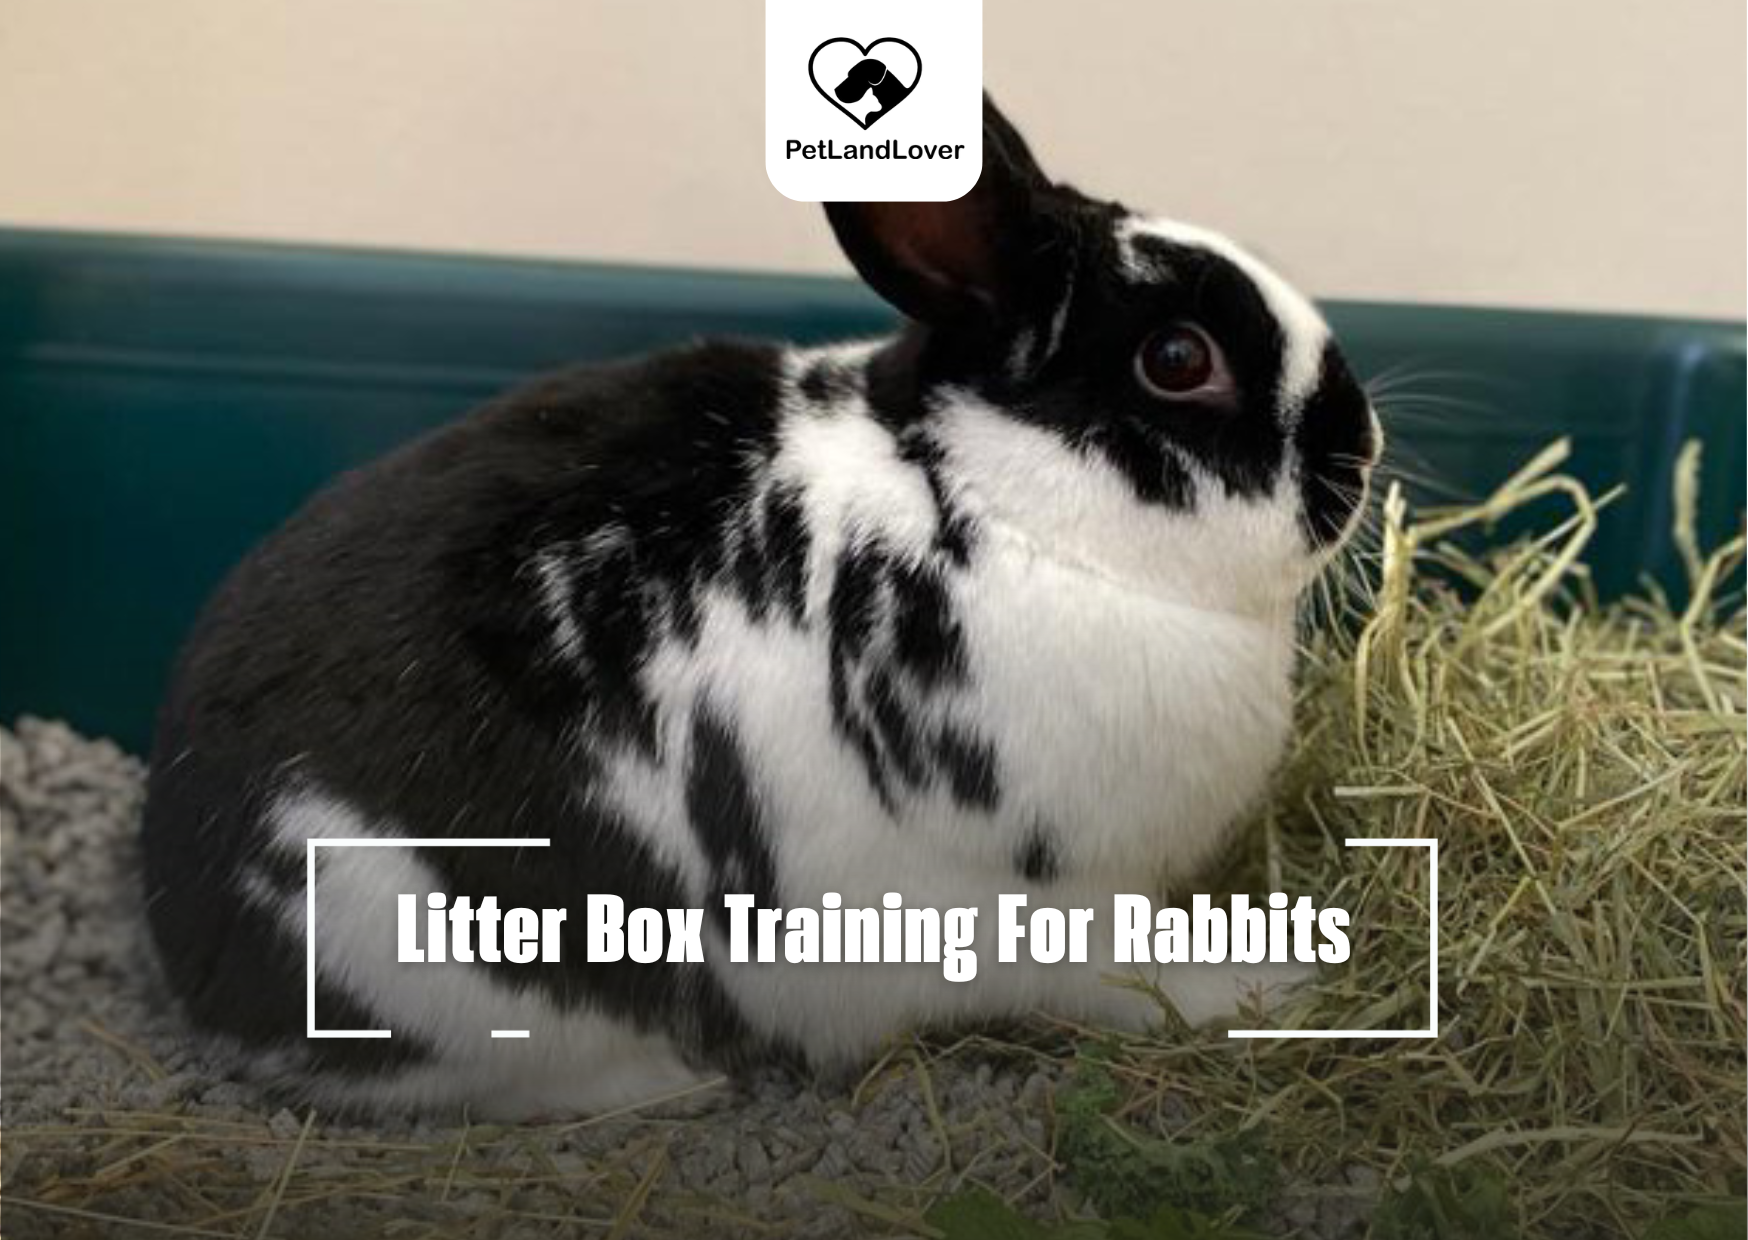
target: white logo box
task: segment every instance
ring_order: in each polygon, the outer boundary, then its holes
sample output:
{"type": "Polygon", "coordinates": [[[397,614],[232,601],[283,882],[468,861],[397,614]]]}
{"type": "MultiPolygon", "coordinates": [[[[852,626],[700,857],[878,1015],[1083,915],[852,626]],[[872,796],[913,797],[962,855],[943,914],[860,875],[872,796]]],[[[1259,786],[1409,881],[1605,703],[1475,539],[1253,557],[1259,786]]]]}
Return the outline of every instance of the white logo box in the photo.
{"type": "Polygon", "coordinates": [[[944,201],[960,197],[974,185],[982,165],[982,0],[766,0],[766,167],[770,181],[784,196],[801,201],[944,201]],[[870,83],[874,69],[855,72],[863,59],[876,59],[887,76],[870,83]],[[840,86],[855,99],[836,103],[821,91],[836,93],[840,86]],[[909,89],[887,107],[894,82],[909,89]],[[879,112],[864,128],[863,118],[879,112]]]}

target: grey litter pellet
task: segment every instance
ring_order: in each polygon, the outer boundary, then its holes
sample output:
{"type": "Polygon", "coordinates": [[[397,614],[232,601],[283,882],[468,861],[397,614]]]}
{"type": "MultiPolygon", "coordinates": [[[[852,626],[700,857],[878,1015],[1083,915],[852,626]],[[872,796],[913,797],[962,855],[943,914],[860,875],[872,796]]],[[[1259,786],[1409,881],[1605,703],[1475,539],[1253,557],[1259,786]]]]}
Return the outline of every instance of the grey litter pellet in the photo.
{"type": "Polygon", "coordinates": [[[1296,1230],[1308,1229],[1316,1225],[1320,1215],[1319,1203],[1315,1198],[1302,1197],[1288,1203],[1283,1213],[1288,1224],[1296,1230]]]}
{"type": "Polygon", "coordinates": [[[941,1159],[939,1143],[931,1137],[925,1135],[916,1139],[911,1146],[905,1160],[903,1171],[906,1179],[915,1181],[924,1179],[939,1167],[941,1159]]]}
{"type": "Polygon", "coordinates": [[[1346,1179],[1350,1185],[1372,1191],[1380,1189],[1384,1180],[1383,1174],[1375,1168],[1364,1164],[1353,1164],[1346,1168],[1346,1179]]]}
{"type": "Polygon", "coordinates": [[[839,1177],[851,1169],[852,1163],[842,1144],[835,1139],[827,1143],[813,1166],[813,1172],[820,1177],[830,1179],[839,1177]]]}
{"type": "Polygon", "coordinates": [[[758,1183],[768,1180],[772,1169],[770,1158],[763,1146],[756,1139],[746,1138],[741,1141],[737,1153],[737,1164],[741,1172],[749,1182],[758,1183]]]}

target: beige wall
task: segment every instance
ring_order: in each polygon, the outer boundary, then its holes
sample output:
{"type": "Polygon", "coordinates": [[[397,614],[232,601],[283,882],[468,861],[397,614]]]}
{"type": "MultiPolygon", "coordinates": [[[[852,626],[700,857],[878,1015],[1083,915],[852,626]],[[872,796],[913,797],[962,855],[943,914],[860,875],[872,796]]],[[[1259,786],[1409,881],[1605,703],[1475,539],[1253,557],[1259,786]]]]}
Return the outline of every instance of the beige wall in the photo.
{"type": "MultiPolygon", "coordinates": [[[[1666,311],[1740,317],[1744,299],[1744,0],[985,0],[986,80],[1054,170],[1086,187],[1225,230],[1253,243],[1319,295],[1666,311]]],[[[0,0],[0,222],[741,267],[843,270],[815,210],[786,200],[767,184],[762,165],[762,3],[730,0],[0,0]]]]}

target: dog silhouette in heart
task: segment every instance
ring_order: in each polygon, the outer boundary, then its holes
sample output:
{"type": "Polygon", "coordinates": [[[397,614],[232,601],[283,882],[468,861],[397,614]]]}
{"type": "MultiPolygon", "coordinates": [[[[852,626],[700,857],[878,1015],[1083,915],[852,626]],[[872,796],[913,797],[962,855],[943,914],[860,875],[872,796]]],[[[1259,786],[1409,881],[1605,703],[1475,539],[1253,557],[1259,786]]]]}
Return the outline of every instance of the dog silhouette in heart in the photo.
{"type": "Polygon", "coordinates": [[[846,38],[828,39],[816,48],[809,62],[810,75],[817,89],[864,129],[889,112],[912,92],[920,78],[920,58],[908,42],[892,38],[881,38],[865,46],[846,38]],[[844,105],[861,103],[870,93],[878,106],[861,114],[844,105]],[[823,74],[827,81],[837,80],[829,92],[820,80],[823,74]],[[846,65],[851,56],[859,57],[846,65]],[[874,54],[878,47],[883,54],[874,54]]]}
{"type": "Polygon", "coordinates": [[[866,114],[863,119],[865,125],[870,124],[909,94],[909,89],[890,72],[882,61],[872,58],[866,58],[853,65],[846,79],[833,90],[840,102],[851,103],[860,100],[865,92],[872,90],[880,106],[878,110],[866,114]]]}

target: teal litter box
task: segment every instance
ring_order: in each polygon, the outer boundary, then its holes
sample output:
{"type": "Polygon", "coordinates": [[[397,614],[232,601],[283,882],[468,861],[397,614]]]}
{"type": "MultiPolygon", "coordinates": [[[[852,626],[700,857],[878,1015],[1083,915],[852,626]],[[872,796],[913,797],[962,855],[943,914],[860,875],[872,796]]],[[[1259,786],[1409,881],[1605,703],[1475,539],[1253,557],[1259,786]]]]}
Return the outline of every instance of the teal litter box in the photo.
{"type": "MultiPolygon", "coordinates": [[[[327,478],[437,424],[531,373],[578,360],[609,358],[708,333],[815,340],[884,331],[892,314],[852,280],[662,270],[0,230],[0,487],[6,550],[0,565],[0,721],[26,713],[55,717],[144,753],[169,661],[204,597],[230,565],[327,478]]],[[[1705,442],[1701,535],[1717,541],[1739,523],[1744,490],[1744,335],[1741,323],[1338,302],[1326,308],[1361,376],[1406,375],[1403,419],[1386,425],[1429,500],[1481,496],[1555,436],[1573,438],[1573,470],[1597,490],[1624,480],[1631,489],[1605,516],[1589,558],[1599,588],[1617,594],[1647,574],[1677,589],[1681,571],[1670,540],[1672,460],[1686,438],[1705,442]]]]}

